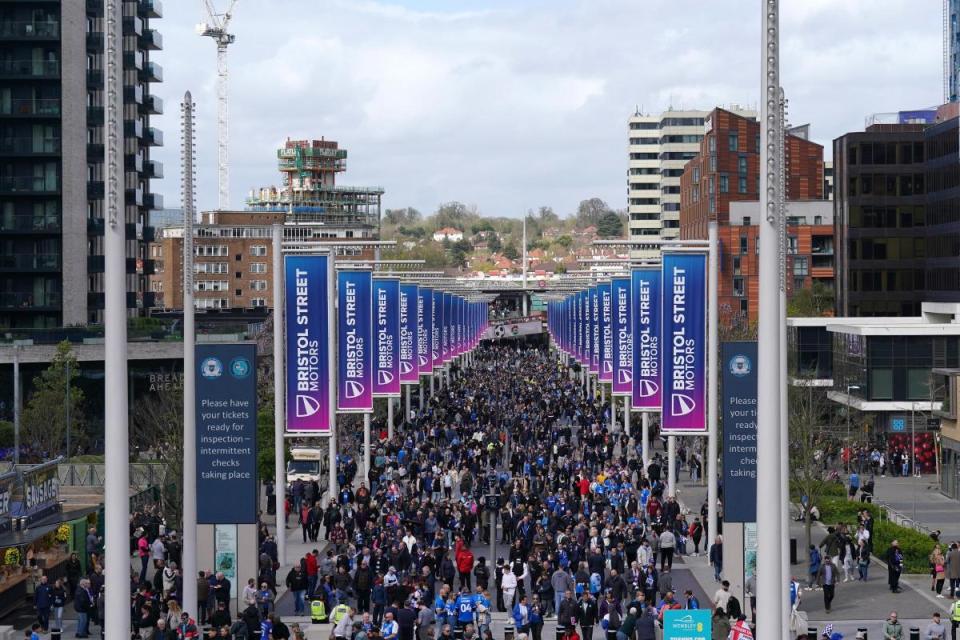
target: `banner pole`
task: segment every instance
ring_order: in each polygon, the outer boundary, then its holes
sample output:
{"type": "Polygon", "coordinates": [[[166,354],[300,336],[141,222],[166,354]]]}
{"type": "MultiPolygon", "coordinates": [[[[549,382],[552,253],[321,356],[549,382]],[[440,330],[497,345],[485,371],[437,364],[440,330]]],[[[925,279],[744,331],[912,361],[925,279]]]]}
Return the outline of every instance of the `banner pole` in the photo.
{"type": "Polygon", "coordinates": [[[707,462],[708,497],[708,535],[706,540],[714,540],[718,532],[718,404],[719,400],[717,355],[719,347],[718,340],[718,225],[715,221],[709,223],[708,232],[709,243],[708,266],[708,335],[707,346],[708,398],[707,407],[708,417],[707,462]]]}
{"type": "Polygon", "coordinates": [[[668,456],[667,460],[668,472],[667,476],[668,480],[668,497],[676,497],[676,436],[670,435],[668,438],[668,456]]]}
{"type": "MultiPolygon", "coordinates": [[[[364,427],[363,428],[364,454],[363,464],[364,472],[364,478],[368,479],[370,475],[370,467],[371,455],[370,451],[371,443],[371,414],[368,412],[363,414],[364,427]]],[[[388,403],[390,402],[390,398],[388,398],[388,403]]]]}
{"type": "Polygon", "coordinates": [[[329,404],[328,402],[330,433],[328,444],[328,500],[337,499],[337,413],[339,373],[337,367],[338,340],[336,311],[335,306],[337,298],[337,281],[335,269],[334,253],[328,253],[327,283],[327,322],[330,343],[328,353],[329,404]]]}
{"type": "Polygon", "coordinates": [[[285,362],[284,353],[285,343],[284,302],[283,298],[284,284],[282,249],[283,226],[278,224],[272,228],[273,308],[274,423],[274,444],[275,452],[274,494],[276,518],[276,540],[279,564],[285,566],[286,548],[286,517],[285,500],[286,496],[284,420],[285,414],[284,401],[286,397],[285,380],[285,362]]]}
{"type": "Polygon", "coordinates": [[[387,407],[388,429],[388,440],[392,440],[394,436],[394,402],[392,397],[387,397],[387,407]]]}
{"type": "Polygon", "coordinates": [[[645,471],[650,459],[649,450],[649,443],[650,439],[649,435],[650,425],[650,411],[642,411],[642,461],[645,471]]]}

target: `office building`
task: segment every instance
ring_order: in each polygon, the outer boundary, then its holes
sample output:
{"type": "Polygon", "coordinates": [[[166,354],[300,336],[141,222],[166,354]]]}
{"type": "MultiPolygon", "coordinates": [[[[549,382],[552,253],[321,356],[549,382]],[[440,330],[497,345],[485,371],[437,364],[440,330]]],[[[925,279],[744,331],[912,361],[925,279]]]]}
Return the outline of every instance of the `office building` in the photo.
{"type": "Polygon", "coordinates": [[[837,297],[838,315],[861,316],[917,316],[922,301],[960,302],[960,283],[956,271],[960,264],[960,243],[954,239],[960,216],[960,173],[957,146],[957,103],[950,103],[939,108],[872,116],[864,132],[848,133],[834,141],[835,185],[835,216],[838,278],[837,297]]]}
{"type": "MultiPolygon", "coordinates": [[[[705,132],[705,122],[710,112],[697,110],[675,110],[671,109],[655,116],[637,112],[628,119],[629,144],[628,149],[628,193],[629,237],[633,240],[667,240],[680,238],[681,178],[685,164],[698,154],[705,132]]],[[[653,258],[660,256],[657,244],[652,244],[648,247],[639,247],[633,251],[634,257],[653,258]]],[[[757,117],[754,111],[734,106],[730,110],[745,117],[757,117]]]]}
{"type": "MultiPolygon", "coordinates": [[[[102,3],[73,0],[20,0],[0,3],[0,327],[32,328],[101,323],[103,310],[104,156],[104,20],[102,3]]],[[[146,257],[146,243],[150,240],[149,210],[162,207],[161,198],[150,191],[150,179],[162,177],[162,166],[150,158],[150,147],[162,145],[162,134],[150,126],[150,116],[162,112],[161,100],[149,94],[150,84],[162,81],[162,69],[150,59],[150,52],[161,48],[161,36],[150,25],[161,13],[159,0],[124,0],[123,5],[123,58],[125,219],[127,235],[127,305],[131,315],[153,304],[145,285],[153,264],[146,257]]]]}
{"type": "MultiPolygon", "coordinates": [[[[716,221],[721,226],[728,225],[732,201],[759,201],[760,165],[760,124],[755,118],[747,117],[718,107],[706,117],[706,133],[698,148],[698,154],[685,164],[680,181],[680,238],[685,239],[706,239],[709,221],[716,221]]],[[[786,137],[786,196],[788,201],[822,200],[823,196],[824,173],[823,168],[823,147],[808,140],[809,128],[805,126],[790,130],[786,137]]]]}

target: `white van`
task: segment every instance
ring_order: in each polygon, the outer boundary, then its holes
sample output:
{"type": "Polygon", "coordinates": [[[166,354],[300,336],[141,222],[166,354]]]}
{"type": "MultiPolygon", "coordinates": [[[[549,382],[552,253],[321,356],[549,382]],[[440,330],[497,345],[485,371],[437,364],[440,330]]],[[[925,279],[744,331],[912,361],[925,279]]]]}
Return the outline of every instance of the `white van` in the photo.
{"type": "Polygon", "coordinates": [[[295,447],[291,449],[291,460],[287,463],[286,480],[288,486],[296,480],[311,481],[315,481],[319,482],[321,475],[321,462],[326,452],[316,448],[295,447]]]}

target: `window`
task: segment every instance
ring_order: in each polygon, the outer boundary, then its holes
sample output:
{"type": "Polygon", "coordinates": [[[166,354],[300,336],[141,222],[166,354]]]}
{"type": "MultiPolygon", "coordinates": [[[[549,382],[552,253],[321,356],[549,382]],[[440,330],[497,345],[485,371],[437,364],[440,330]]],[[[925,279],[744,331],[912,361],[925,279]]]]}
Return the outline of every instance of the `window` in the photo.
{"type": "Polygon", "coordinates": [[[804,288],[805,284],[805,278],[801,277],[795,277],[793,281],[793,287],[794,291],[800,290],[804,288]]]}
{"type": "Polygon", "coordinates": [[[819,215],[815,215],[814,218],[814,224],[817,225],[822,225],[823,223],[823,216],[819,215]]]}
{"type": "Polygon", "coordinates": [[[726,174],[720,174],[719,185],[720,193],[729,193],[729,176],[726,174]]]}
{"type": "Polygon", "coordinates": [[[695,167],[694,166],[692,176],[693,174],[693,182],[695,183],[699,183],[701,175],[699,167],[695,167]]]}
{"type": "Polygon", "coordinates": [[[742,220],[742,226],[748,227],[752,225],[751,224],[752,220],[750,216],[744,216],[742,220]]]}
{"type": "Polygon", "coordinates": [[[207,291],[218,292],[227,290],[228,286],[227,281],[215,280],[201,280],[195,282],[194,286],[195,290],[200,292],[207,291]]]}
{"type": "Polygon", "coordinates": [[[741,264],[742,260],[740,256],[732,256],[732,270],[734,275],[741,275],[741,264]]]}
{"type": "Polygon", "coordinates": [[[746,174],[748,171],[748,165],[747,156],[741,155],[738,159],[738,174],[746,174]]]}
{"type": "Polygon", "coordinates": [[[266,263],[252,263],[250,266],[250,272],[257,274],[262,274],[266,273],[266,263]]]}
{"type": "Polygon", "coordinates": [[[793,261],[793,270],[794,276],[805,276],[809,275],[809,267],[808,258],[804,256],[794,256],[793,261]]]}
{"type": "Polygon", "coordinates": [[[228,264],[224,262],[200,262],[194,264],[194,270],[196,274],[224,274],[228,273],[228,264]]]}
{"type": "Polygon", "coordinates": [[[150,288],[152,292],[159,293],[163,292],[163,282],[158,280],[152,280],[150,284],[150,288]]]}
{"type": "Polygon", "coordinates": [[[745,295],[744,290],[744,279],[741,277],[733,277],[733,295],[737,297],[742,297],[745,295]]]}
{"type": "Polygon", "coordinates": [[[713,195],[715,192],[715,179],[714,175],[710,175],[708,178],[708,186],[709,194],[713,195]]]}
{"type": "Polygon", "coordinates": [[[254,245],[250,247],[250,254],[257,257],[266,256],[267,252],[267,247],[264,245],[254,245]]]}
{"type": "Polygon", "coordinates": [[[893,400],[893,372],[892,368],[875,368],[870,371],[870,400],[893,400]]]}
{"type": "Polygon", "coordinates": [[[228,300],[224,298],[197,298],[194,302],[195,308],[200,309],[222,309],[229,308],[228,300]]]}
{"type": "Polygon", "coordinates": [[[203,257],[224,257],[228,255],[228,247],[225,245],[197,245],[195,248],[195,255],[203,257]]]}
{"type": "Polygon", "coordinates": [[[787,250],[788,254],[794,254],[798,253],[798,240],[797,236],[793,235],[789,235],[787,239],[787,250]]]}
{"type": "Polygon", "coordinates": [[[735,152],[738,150],[738,132],[730,132],[728,135],[728,150],[735,152]]]}
{"type": "Polygon", "coordinates": [[[711,155],[709,159],[710,171],[712,172],[716,172],[717,170],[717,159],[716,155],[711,155]]]}
{"type": "Polygon", "coordinates": [[[738,177],[738,192],[742,194],[747,193],[747,178],[742,175],[738,177]]]}
{"type": "Polygon", "coordinates": [[[708,139],[708,145],[709,153],[714,154],[716,151],[716,140],[715,136],[710,135],[708,139]]]}
{"type": "Polygon", "coordinates": [[[748,239],[746,235],[742,235],[739,239],[739,246],[741,254],[746,254],[748,251],[748,239]]]}
{"type": "Polygon", "coordinates": [[[235,261],[241,261],[242,259],[242,254],[235,254],[235,261]]]}
{"type": "Polygon", "coordinates": [[[710,195],[709,200],[709,213],[712,213],[710,214],[716,213],[716,199],[714,195],[710,195]]]}
{"type": "Polygon", "coordinates": [[[758,155],[759,154],[761,150],[760,139],[761,139],[760,134],[756,134],[755,137],[755,151],[758,155]]]}
{"type": "Polygon", "coordinates": [[[251,307],[266,307],[266,302],[265,298],[251,298],[251,307]]]}
{"type": "Polygon", "coordinates": [[[740,300],[740,314],[746,316],[748,313],[748,299],[744,298],[740,300]]]}
{"type": "Polygon", "coordinates": [[[930,396],[929,387],[930,373],[930,369],[914,368],[907,369],[907,392],[909,400],[929,400],[930,396]]]}
{"type": "Polygon", "coordinates": [[[250,283],[251,290],[256,291],[266,291],[267,287],[267,280],[252,280],[250,283]]]}

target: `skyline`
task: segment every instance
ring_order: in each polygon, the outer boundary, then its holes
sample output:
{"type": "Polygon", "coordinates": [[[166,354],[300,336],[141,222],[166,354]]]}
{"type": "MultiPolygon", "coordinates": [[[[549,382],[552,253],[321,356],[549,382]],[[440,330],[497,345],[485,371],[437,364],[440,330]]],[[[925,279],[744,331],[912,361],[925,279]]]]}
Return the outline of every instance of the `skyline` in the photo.
{"type": "MultiPolygon", "coordinates": [[[[231,208],[240,209],[250,188],[279,184],[275,152],[286,137],[334,139],[351,152],[342,184],[384,186],[384,209],[412,206],[427,214],[450,199],[476,205],[484,215],[517,217],[544,204],[563,215],[574,212],[580,200],[600,196],[613,208],[626,208],[627,120],[637,106],[651,114],[671,106],[704,109],[733,104],[756,105],[759,94],[759,22],[752,2],[721,10],[689,0],[649,2],[640,7],[624,0],[490,1],[470,10],[464,0],[326,1],[289,0],[269,4],[248,0],[237,3],[232,28],[238,39],[230,48],[231,208]],[[315,22],[323,26],[310,32],[289,26],[315,22]],[[655,35],[637,45],[645,31],[655,35]]],[[[851,0],[839,6],[827,0],[783,7],[783,81],[790,103],[790,123],[811,123],[813,137],[831,157],[830,141],[848,131],[860,130],[868,114],[939,105],[942,92],[940,9],[894,0],[879,13],[867,0],[851,0]]],[[[166,145],[155,156],[166,164],[165,179],[152,181],[168,207],[179,207],[179,103],[188,88],[197,104],[198,205],[203,211],[216,205],[215,46],[193,30],[201,18],[199,3],[182,3],[175,12],[169,3],[158,25],[166,46],[155,58],[164,68],[164,82],[153,89],[165,100],[165,114],[154,118],[166,135],[166,145]]]]}

